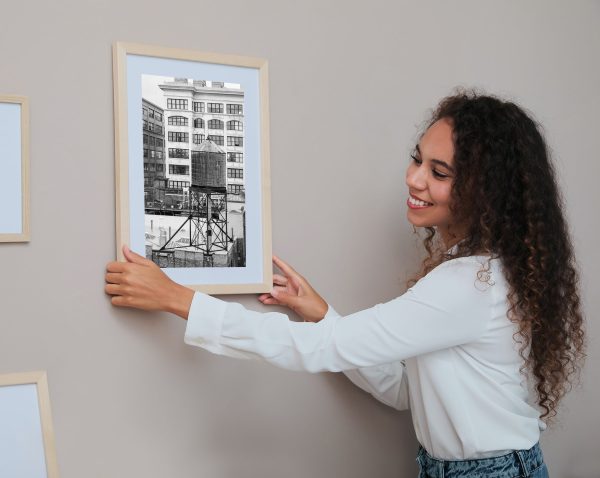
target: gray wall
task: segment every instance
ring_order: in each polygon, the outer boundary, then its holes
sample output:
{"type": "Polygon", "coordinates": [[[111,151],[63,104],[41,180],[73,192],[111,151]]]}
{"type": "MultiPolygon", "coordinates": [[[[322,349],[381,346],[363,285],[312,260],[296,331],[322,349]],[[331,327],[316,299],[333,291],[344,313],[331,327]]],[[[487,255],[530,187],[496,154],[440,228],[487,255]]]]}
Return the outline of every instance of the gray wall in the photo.
{"type": "MultiPolygon", "coordinates": [[[[48,371],[61,476],[65,478],[128,477],[385,477],[414,476],[416,445],[409,414],[388,409],[336,374],[311,375],[280,370],[262,363],[221,358],[183,344],[184,321],[161,314],[148,314],[113,309],[103,292],[103,266],[115,256],[113,132],[111,44],[118,40],[262,57],[270,61],[273,250],[296,266],[341,313],[348,313],[392,298],[403,291],[404,280],[417,264],[413,231],[406,221],[404,172],[417,130],[430,108],[456,85],[474,85],[511,97],[533,111],[544,126],[556,158],[582,272],[585,307],[589,320],[590,350],[583,386],[567,397],[557,426],[545,434],[542,442],[553,477],[598,477],[600,385],[594,379],[600,366],[599,295],[594,287],[600,260],[595,240],[600,230],[597,216],[600,138],[597,127],[600,108],[600,4],[596,1],[368,1],[250,1],[60,0],[53,2],[4,2],[0,33],[1,93],[27,95],[31,102],[31,196],[32,242],[0,246],[0,331],[0,373],[44,369],[48,371]]],[[[230,297],[256,310],[263,309],[253,296],[230,297]]]]}

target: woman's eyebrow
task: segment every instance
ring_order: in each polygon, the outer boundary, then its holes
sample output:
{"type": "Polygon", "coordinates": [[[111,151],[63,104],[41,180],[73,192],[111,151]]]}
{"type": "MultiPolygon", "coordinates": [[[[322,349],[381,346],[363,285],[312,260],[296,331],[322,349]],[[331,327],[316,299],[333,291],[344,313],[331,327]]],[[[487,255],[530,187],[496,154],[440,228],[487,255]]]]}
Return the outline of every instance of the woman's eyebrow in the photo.
{"type": "MultiPolygon", "coordinates": [[[[449,171],[454,172],[454,168],[444,161],[437,159],[433,158],[429,160],[436,164],[438,164],[448,169],[449,171]]],[[[418,154],[421,155],[421,153],[418,143],[415,148],[418,154]]]]}

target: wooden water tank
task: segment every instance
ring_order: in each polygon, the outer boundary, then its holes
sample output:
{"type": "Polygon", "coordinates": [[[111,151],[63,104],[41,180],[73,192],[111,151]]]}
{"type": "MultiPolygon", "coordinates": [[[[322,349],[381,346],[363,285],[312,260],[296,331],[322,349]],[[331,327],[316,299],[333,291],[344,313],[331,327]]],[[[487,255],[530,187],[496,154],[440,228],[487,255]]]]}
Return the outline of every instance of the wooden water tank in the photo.
{"type": "Polygon", "coordinates": [[[191,185],[197,187],[212,189],[226,189],[226,152],[212,141],[207,139],[200,144],[198,150],[192,151],[192,156],[191,185]]]}

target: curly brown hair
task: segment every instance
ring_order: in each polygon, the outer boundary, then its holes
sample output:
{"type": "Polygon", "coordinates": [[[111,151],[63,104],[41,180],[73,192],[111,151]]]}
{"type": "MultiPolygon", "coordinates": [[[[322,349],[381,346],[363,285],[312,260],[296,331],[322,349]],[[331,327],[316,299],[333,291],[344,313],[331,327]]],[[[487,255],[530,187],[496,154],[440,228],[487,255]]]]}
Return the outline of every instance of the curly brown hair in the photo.
{"type": "Polygon", "coordinates": [[[427,128],[440,119],[449,120],[453,131],[455,176],[451,192],[451,213],[466,235],[457,238],[456,246],[450,254],[441,242],[436,240],[436,228],[426,228],[426,237],[422,240],[427,253],[419,275],[408,282],[410,286],[442,262],[457,257],[484,254],[500,259],[509,287],[509,319],[519,325],[516,337],[524,363],[521,372],[532,372],[542,419],[549,422],[556,415],[558,403],[579,375],[585,355],[585,338],[579,291],[579,276],[554,170],[545,141],[535,120],[516,104],[472,90],[461,90],[441,100],[427,124],[427,128]]]}

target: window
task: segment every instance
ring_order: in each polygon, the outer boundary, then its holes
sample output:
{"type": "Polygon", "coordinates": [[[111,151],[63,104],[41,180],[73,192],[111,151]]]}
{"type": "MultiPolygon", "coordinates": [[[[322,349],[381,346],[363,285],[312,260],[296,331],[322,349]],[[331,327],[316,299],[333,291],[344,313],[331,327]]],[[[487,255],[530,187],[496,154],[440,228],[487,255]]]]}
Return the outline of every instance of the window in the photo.
{"type": "Polygon", "coordinates": [[[239,147],[243,146],[243,137],[233,136],[228,136],[227,139],[227,146],[234,146],[239,147]]]}
{"type": "Polygon", "coordinates": [[[150,118],[154,118],[154,110],[150,109],[148,111],[148,115],[150,118]]]}
{"type": "Polygon", "coordinates": [[[241,153],[234,152],[231,152],[227,153],[227,161],[229,162],[233,162],[242,163],[243,161],[243,154],[241,153]]]}
{"type": "Polygon", "coordinates": [[[227,130],[241,131],[243,130],[243,126],[242,122],[236,120],[232,120],[227,122],[227,130]]]}
{"type": "Polygon", "coordinates": [[[187,143],[189,140],[189,136],[187,132],[177,132],[169,131],[168,134],[168,140],[174,142],[183,142],[187,143]]]}
{"type": "Polygon", "coordinates": [[[183,165],[169,165],[169,174],[180,175],[188,175],[189,173],[189,166],[183,165]]]}
{"type": "Polygon", "coordinates": [[[163,144],[163,139],[161,138],[155,138],[155,144],[157,147],[161,147],[165,144],[163,144]]]}
{"type": "Polygon", "coordinates": [[[159,159],[163,159],[163,152],[161,151],[156,151],[156,158],[159,159]]]}
{"type": "Polygon", "coordinates": [[[193,143],[196,144],[200,144],[204,141],[205,135],[203,134],[194,134],[193,137],[193,143]]]}
{"type": "Polygon", "coordinates": [[[210,135],[209,134],[208,139],[212,141],[216,144],[222,146],[224,145],[224,136],[218,135],[210,135]]]}
{"type": "Polygon", "coordinates": [[[159,121],[162,121],[163,119],[163,115],[161,113],[157,112],[155,112],[155,119],[159,121]]]}
{"type": "Polygon", "coordinates": [[[147,134],[143,134],[143,144],[148,144],[148,136],[147,134]]]}
{"type": "Polygon", "coordinates": [[[201,118],[196,118],[194,121],[194,128],[203,128],[205,127],[204,122],[205,121],[201,118]]]}
{"type": "Polygon", "coordinates": [[[223,113],[223,104],[221,103],[208,103],[208,112],[211,113],[223,113]]]}
{"type": "Polygon", "coordinates": [[[216,119],[212,119],[208,121],[208,129],[213,129],[222,130],[224,129],[223,125],[223,121],[216,119]]]}
{"type": "Polygon", "coordinates": [[[244,185],[232,184],[228,184],[227,187],[228,193],[233,194],[239,194],[243,192],[244,191],[243,186],[244,185]]]}
{"type": "Polygon", "coordinates": [[[144,163],[144,172],[148,172],[149,170],[149,163],[144,163]]]}
{"type": "Polygon", "coordinates": [[[164,172],[164,165],[162,164],[156,164],[156,171],[158,172],[162,172],[160,173],[164,172]]]}
{"type": "Polygon", "coordinates": [[[181,158],[188,159],[189,157],[189,150],[187,149],[171,148],[169,148],[169,158],[181,158]]]}
{"type": "Polygon", "coordinates": [[[162,126],[156,124],[150,123],[146,126],[146,124],[144,129],[146,129],[151,132],[158,134],[162,134],[163,133],[163,129],[162,126]]]}
{"type": "Polygon", "coordinates": [[[204,102],[193,102],[193,111],[196,112],[204,113],[205,111],[205,106],[204,102]]]}
{"type": "Polygon", "coordinates": [[[170,189],[177,189],[182,190],[180,189],[185,188],[189,187],[189,181],[181,181],[169,180],[168,183],[167,187],[170,189]]]}
{"type": "Polygon", "coordinates": [[[227,168],[227,177],[230,178],[239,179],[243,179],[243,170],[238,168],[227,168]]]}
{"type": "Polygon", "coordinates": [[[150,130],[150,126],[147,120],[143,120],[143,130],[148,131],[150,130]]]}
{"type": "Polygon", "coordinates": [[[178,126],[188,126],[188,120],[186,117],[178,116],[170,116],[168,119],[168,123],[169,125],[178,126]]]}
{"type": "Polygon", "coordinates": [[[172,109],[183,110],[187,110],[188,106],[188,100],[186,99],[178,99],[168,98],[167,101],[167,108],[172,109]]]}
{"type": "Polygon", "coordinates": [[[150,157],[151,159],[155,159],[155,155],[156,151],[155,150],[151,150],[149,151],[150,157]]]}
{"type": "Polygon", "coordinates": [[[230,114],[242,114],[243,112],[243,105],[239,104],[228,104],[227,107],[227,113],[230,114]]]}
{"type": "Polygon", "coordinates": [[[146,158],[148,157],[148,150],[149,149],[145,148],[143,150],[143,157],[146,158]]]}
{"type": "Polygon", "coordinates": [[[143,117],[146,118],[148,117],[148,110],[147,108],[143,108],[143,117]]]}

